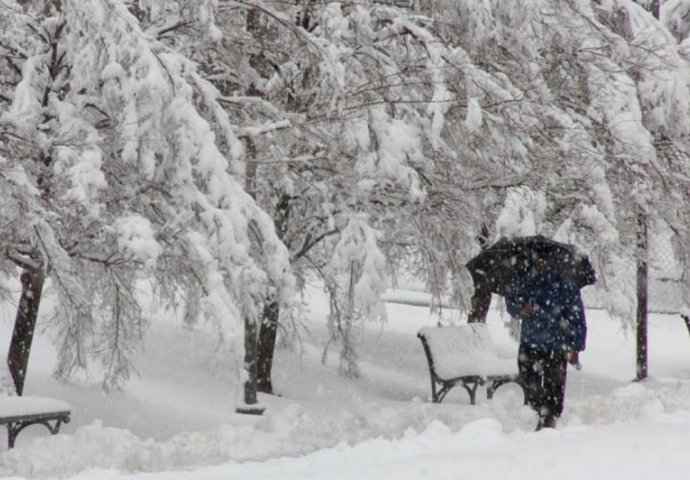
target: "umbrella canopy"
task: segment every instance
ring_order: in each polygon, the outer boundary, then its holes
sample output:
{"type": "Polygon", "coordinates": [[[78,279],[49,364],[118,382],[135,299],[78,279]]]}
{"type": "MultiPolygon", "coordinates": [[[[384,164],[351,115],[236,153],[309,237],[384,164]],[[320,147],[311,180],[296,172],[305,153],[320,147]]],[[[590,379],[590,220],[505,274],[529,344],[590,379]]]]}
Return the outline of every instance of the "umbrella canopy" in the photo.
{"type": "Polygon", "coordinates": [[[533,269],[537,260],[545,262],[545,269],[558,272],[562,277],[574,280],[579,288],[592,284],[596,281],[595,272],[588,257],[577,252],[574,245],[558,242],[540,235],[526,237],[502,238],[469,261],[466,265],[473,279],[476,288],[482,287],[500,295],[504,295],[515,281],[533,269]]]}

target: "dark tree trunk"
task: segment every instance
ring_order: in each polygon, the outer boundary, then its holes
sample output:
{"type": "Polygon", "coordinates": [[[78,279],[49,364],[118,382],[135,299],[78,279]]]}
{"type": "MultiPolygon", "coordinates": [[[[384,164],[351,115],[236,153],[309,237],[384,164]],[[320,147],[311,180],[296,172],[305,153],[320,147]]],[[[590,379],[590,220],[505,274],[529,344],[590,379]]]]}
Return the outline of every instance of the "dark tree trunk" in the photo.
{"type": "Polygon", "coordinates": [[[263,319],[260,330],[258,344],[257,387],[258,391],[269,394],[273,394],[272,378],[271,374],[276,342],[277,332],[280,309],[278,301],[273,301],[265,305],[263,319]]]}
{"type": "MultiPolygon", "coordinates": [[[[236,409],[236,413],[251,414],[262,414],[264,409],[257,406],[257,338],[258,330],[257,319],[252,319],[245,316],[244,323],[244,367],[245,371],[244,394],[244,405],[236,409]]],[[[248,136],[245,140],[247,159],[247,168],[245,174],[245,189],[252,198],[256,199],[256,175],[257,171],[256,158],[256,147],[252,138],[248,136]]]]}
{"type": "Polygon", "coordinates": [[[245,316],[244,325],[245,329],[244,336],[244,343],[245,351],[244,366],[246,375],[246,379],[244,385],[244,404],[236,409],[236,413],[261,415],[264,409],[258,405],[256,384],[257,378],[257,327],[256,322],[245,316]]]}
{"type": "Polygon", "coordinates": [[[636,380],[644,380],[648,374],[648,342],[647,338],[648,282],[647,253],[648,253],[647,230],[647,219],[645,214],[638,214],[637,223],[638,230],[637,235],[637,319],[636,332],[637,342],[636,361],[637,373],[636,380]]]}
{"type": "Polygon", "coordinates": [[[244,386],[245,403],[249,405],[256,404],[257,400],[256,385],[257,369],[256,352],[257,344],[256,340],[257,336],[257,327],[255,322],[245,318],[245,355],[244,364],[247,375],[247,379],[244,386]]]}
{"type": "Polygon", "coordinates": [[[22,396],[27,371],[30,353],[42,292],[44,277],[41,271],[33,272],[25,269],[21,275],[22,291],[17,311],[13,333],[7,359],[7,363],[14,382],[17,395],[22,396]]]}
{"type": "MultiPolygon", "coordinates": [[[[639,212],[637,218],[637,297],[638,301],[637,308],[637,332],[636,330],[637,343],[636,360],[637,374],[636,378],[638,381],[647,378],[648,374],[648,340],[647,336],[648,324],[648,248],[647,216],[642,212],[639,212]]],[[[651,12],[656,19],[660,19],[660,6],[661,2],[658,0],[654,0],[647,5],[647,9],[651,12]]]]}
{"type": "MultiPolygon", "coordinates": [[[[275,353],[275,349],[280,312],[279,302],[276,299],[268,301],[264,308],[263,317],[260,327],[258,343],[258,366],[257,387],[259,391],[264,393],[273,394],[272,373],[273,358],[275,353]]],[[[283,192],[275,208],[273,218],[277,235],[281,240],[285,241],[287,232],[290,213],[290,196],[283,192]]]]}
{"type": "MultiPolygon", "coordinates": [[[[473,323],[478,322],[485,323],[491,302],[491,291],[486,289],[484,285],[475,285],[474,292],[471,301],[471,310],[468,316],[468,323],[473,323]]],[[[481,234],[477,237],[481,250],[483,250],[489,246],[489,230],[487,225],[483,223],[481,230],[481,234]]]]}

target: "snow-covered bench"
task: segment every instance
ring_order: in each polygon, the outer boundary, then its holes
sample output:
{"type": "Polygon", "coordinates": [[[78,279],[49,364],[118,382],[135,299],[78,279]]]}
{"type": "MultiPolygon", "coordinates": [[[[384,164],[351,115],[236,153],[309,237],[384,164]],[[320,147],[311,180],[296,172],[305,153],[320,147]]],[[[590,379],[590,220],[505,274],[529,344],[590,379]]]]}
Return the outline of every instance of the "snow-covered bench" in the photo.
{"type": "Polygon", "coordinates": [[[513,382],[519,383],[516,354],[508,354],[498,349],[492,340],[486,324],[480,323],[472,323],[456,326],[422,328],[418,333],[428,361],[431,379],[432,401],[439,404],[452,388],[460,384],[469,393],[471,405],[476,403],[476,391],[479,385],[487,385],[487,398],[491,399],[497,388],[506,383],[513,382]]]}
{"type": "Polygon", "coordinates": [[[70,422],[71,407],[65,402],[49,398],[22,396],[0,397],[0,425],[6,425],[8,434],[8,447],[13,448],[18,434],[25,428],[31,425],[39,424],[43,425],[53,434],[58,433],[61,424],[70,422]]]}

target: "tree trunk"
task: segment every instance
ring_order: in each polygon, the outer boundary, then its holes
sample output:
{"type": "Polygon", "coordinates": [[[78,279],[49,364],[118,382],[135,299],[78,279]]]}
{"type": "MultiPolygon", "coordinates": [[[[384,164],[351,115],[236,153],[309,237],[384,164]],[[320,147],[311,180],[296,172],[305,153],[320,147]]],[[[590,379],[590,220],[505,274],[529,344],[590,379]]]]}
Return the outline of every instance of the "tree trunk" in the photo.
{"type": "MultiPolygon", "coordinates": [[[[255,389],[263,393],[273,394],[273,390],[271,374],[276,342],[280,308],[278,300],[269,298],[264,306],[263,317],[259,325],[255,325],[254,334],[258,333],[258,338],[254,347],[255,389]]],[[[273,219],[277,235],[284,242],[288,225],[290,195],[282,193],[275,209],[273,219]]],[[[256,146],[251,138],[247,138],[247,157],[249,161],[246,170],[246,190],[256,201],[256,179],[257,175],[256,146]]],[[[246,22],[246,29],[263,45],[263,35],[261,31],[261,15],[259,9],[251,8],[247,11],[246,22]]],[[[268,61],[262,51],[258,54],[250,54],[249,64],[261,74],[272,75],[273,69],[272,63],[268,61]]],[[[247,93],[251,95],[262,96],[262,92],[256,89],[255,84],[250,84],[247,93]]]]}
{"type": "MultiPolygon", "coordinates": [[[[490,290],[486,289],[484,285],[475,285],[474,292],[471,301],[471,310],[468,315],[468,323],[473,323],[478,322],[485,323],[491,302],[492,294],[490,290]]],[[[477,239],[480,245],[482,251],[489,246],[489,230],[487,224],[482,224],[481,232],[477,239]]]]}
{"type": "Polygon", "coordinates": [[[260,329],[258,343],[257,376],[257,390],[264,393],[273,394],[273,390],[271,373],[276,341],[280,309],[278,301],[273,301],[266,304],[264,308],[263,320],[260,329]]]}
{"type": "Polygon", "coordinates": [[[244,325],[245,329],[244,340],[245,355],[244,360],[245,377],[243,397],[244,404],[236,408],[236,413],[259,415],[263,414],[264,408],[258,405],[257,394],[257,322],[245,316],[244,325]]]}
{"type": "MultiPolygon", "coordinates": [[[[637,310],[637,349],[636,353],[637,373],[636,379],[639,381],[648,377],[648,344],[647,331],[648,321],[647,317],[648,303],[648,246],[647,217],[643,212],[639,212],[637,218],[637,297],[638,301],[637,310]]],[[[656,19],[660,19],[660,6],[661,2],[658,0],[654,0],[645,6],[656,19]]]]}
{"type": "MultiPolygon", "coordinates": [[[[251,319],[245,315],[244,324],[244,367],[245,371],[244,394],[244,405],[236,409],[236,413],[251,414],[262,414],[264,409],[257,406],[257,339],[258,327],[256,319],[251,319]]],[[[245,140],[247,160],[247,167],[245,173],[245,189],[252,198],[256,199],[256,175],[257,171],[256,158],[256,147],[252,138],[248,136],[245,140]]]]}
{"type": "MultiPolygon", "coordinates": [[[[276,342],[280,308],[277,300],[268,298],[264,306],[262,322],[255,327],[258,331],[258,338],[255,350],[256,381],[255,388],[262,393],[273,394],[271,374],[276,342]]],[[[256,146],[251,138],[247,138],[247,157],[249,161],[246,170],[246,190],[256,201],[256,179],[257,175],[256,146]]],[[[276,207],[273,219],[278,237],[283,241],[285,241],[289,211],[289,196],[283,192],[276,207]]],[[[261,25],[261,14],[258,8],[251,8],[247,10],[246,21],[246,30],[255,37],[259,45],[263,46],[265,37],[261,25]]],[[[249,55],[249,63],[261,76],[270,77],[273,73],[274,66],[266,57],[262,51],[249,55]]],[[[263,93],[252,83],[247,90],[247,94],[263,97],[263,93]]]]}
{"type": "MultiPolygon", "coordinates": [[[[272,366],[276,343],[278,326],[280,315],[280,308],[278,299],[268,301],[264,307],[263,318],[260,326],[258,344],[258,368],[257,385],[258,391],[269,394],[273,394],[272,377],[272,366]]],[[[290,214],[290,196],[283,192],[274,210],[273,219],[277,235],[283,242],[286,239],[290,214]]]]}
{"type": "Polygon", "coordinates": [[[637,236],[637,319],[636,332],[637,342],[636,361],[637,373],[636,380],[644,380],[648,374],[648,344],[647,335],[648,279],[647,256],[648,251],[647,232],[647,219],[645,214],[639,212],[637,220],[637,225],[638,229],[637,236]]]}
{"type": "Polygon", "coordinates": [[[257,333],[256,323],[245,317],[245,354],[244,365],[247,375],[247,379],[244,386],[245,402],[248,405],[257,404],[256,382],[257,374],[257,364],[256,357],[257,341],[256,343],[257,333]]]}
{"type": "Polygon", "coordinates": [[[30,353],[41,297],[44,280],[43,272],[24,270],[20,276],[22,291],[17,311],[13,333],[7,359],[7,363],[14,382],[17,395],[22,396],[26,376],[30,353]]]}

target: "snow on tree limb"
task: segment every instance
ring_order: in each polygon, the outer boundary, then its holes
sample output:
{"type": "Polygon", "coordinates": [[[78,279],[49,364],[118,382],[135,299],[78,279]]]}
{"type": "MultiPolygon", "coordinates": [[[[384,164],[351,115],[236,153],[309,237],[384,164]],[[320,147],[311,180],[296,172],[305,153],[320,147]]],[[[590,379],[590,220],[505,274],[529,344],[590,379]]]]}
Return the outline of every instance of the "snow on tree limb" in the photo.
{"type": "MultiPolygon", "coordinates": [[[[141,275],[187,288],[191,282],[200,282],[206,310],[230,339],[242,332],[243,314],[256,319],[267,296],[276,291],[288,296],[291,283],[287,251],[276,236],[271,220],[244,191],[230,171],[238,171],[243,148],[213,86],[198,75],[195,65],[181,54],[152,38],[141,27],[139,21],[120,0],[65,0],[53,17],[37,4],[29,28],[20,28],[25,19],[14,12],[3,12],[17,27],[28,55],[22,66],[23,77],[13,92],[12,106],[0,117],[0,121],[21,138],[30,139],[33,149],[7,135],[13,159],[0,165],[0,181],[19,183],[18,165],[23,165],[29,189],[16,184],[17,207],[2,212],[2,223],[16,224],[17,239],[34,245],[33,255],[44,260],[60,301],[54,313],[61,343],[58,373],[64,375],[88,366],[89,359],[104,363],[105,385],[116,386],[130,374],[133,349],[146,326],[135,285],[141,275]],[[249,223],[258,231],[263,244],[259,255],[251,245],[249,223]],[[20,216],[20,204],[30,205],[30,215],[20,216]],[[113,331],[122,335],[115,341],[113,331]]],[[[151,10],[156,4],[145,4],[151,17],[165,12],[151,10]]]]}

